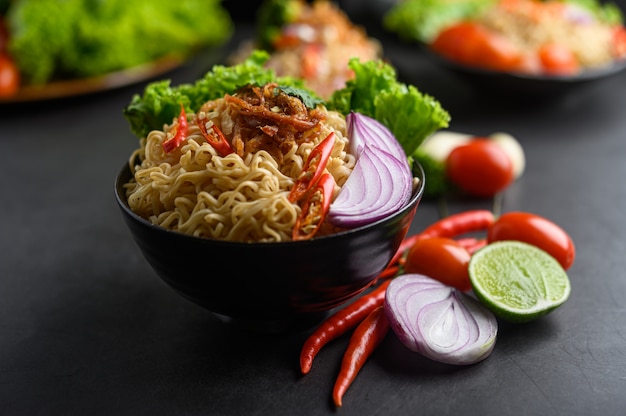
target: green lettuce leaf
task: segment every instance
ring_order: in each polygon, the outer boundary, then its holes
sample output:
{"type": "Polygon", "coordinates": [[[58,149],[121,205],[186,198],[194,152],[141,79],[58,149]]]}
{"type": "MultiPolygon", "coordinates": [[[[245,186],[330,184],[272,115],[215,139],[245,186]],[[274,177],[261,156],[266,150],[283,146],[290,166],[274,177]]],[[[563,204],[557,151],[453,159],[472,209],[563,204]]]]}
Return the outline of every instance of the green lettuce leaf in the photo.
{"type": "Polygon", "coordinates": [[[422,93],[414,85],[408,85],[398,81],[395,69],[390,65],[380,60],[361,62],[356,58],[352,58],[349,63],[350,68],[355,72],[355,78],[347,82],[345,87],[336,91],[331,97],[327,106],[344,114],[354,111],[375,118],[389,128],[401,145],[407,155],[411,155],[427,137],[436,131],[449,126],[450,116],[437,100],[430,96],[422,93]]]}
{"type": "Polygon", "coordinates": [[[241,87],[248,84],[262,85],[271,82],[277,82],[286,87],[290,86],[307,91],[312,97],[316,95],[304,87],[303,81],[288,77],[277,77],[274,71],[263,67],[264,63],[269,59],[269,55],[266,51],[255,50],[244,62],[232,66],[216,65],[200,79],[193,84],[182,84],[172,87],[170,80],[157,81],[147,85],[142,95],[137,94],[133,96],[131,102],[123,109],[123,113],[130,125],[131,132],[138,137],[145,137],[151,130],[162,129],[164,124],[168,124],[179,115],[181,102],[187,112],[195,112],[206,102],[234,92],[241,87]]]}
{"type": "MultiPolygon", "coordinates": [[[[330,109],[346,115],[351,111],[359,112],[377,119],[390,129],[402,146],[407,155],[411,155],[424,139],[437,130],[448,127],[450,116],[433,97],[421,93],[416,87],[399,82],[394,68],[381,60],[362,62],[355,58],[348,63],[355,74],[355,78],[347,83],[345,87],[336,91],[326,105],[330,109]]],[[[274,71],[263,67],[270,55],[265,51],[255,50],[243,63],[229,67],[220,65],[216,65],[200,79],[193,84],[182,84],[172,88],[169,80],[157,81],[146,86],[143,95],[135,95],[123,112],[130,125],[131,131],[138,137],[145,137],[151,130],[160,129],[179,115],[181,102],[187,111],[195,112],[207,101],[219,98],[236,91],[241,87],[248,84],[261,85],[271,82],[277,82],[287,93],[305,98],[308,107],[324,102],[311,91],[304,87],[304,81],[290,77],[277,77],[274,71]]]]}

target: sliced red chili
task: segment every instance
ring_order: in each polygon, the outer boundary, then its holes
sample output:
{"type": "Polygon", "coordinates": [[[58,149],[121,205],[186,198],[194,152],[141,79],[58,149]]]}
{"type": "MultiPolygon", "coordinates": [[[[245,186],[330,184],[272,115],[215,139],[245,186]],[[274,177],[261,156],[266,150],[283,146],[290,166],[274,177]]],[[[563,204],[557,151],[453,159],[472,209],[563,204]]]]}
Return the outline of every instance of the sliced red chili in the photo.
{"type": "Polygon", "coordinates": [[[309,194],[302,207],[301,215],[297,218],[293,231],[292,236],[293,241],[302,240],[306,240],[312,238],[317,232],[324,221],[330,206],[331,200],[335,185],[335,179],[328,173],[324,173],[309,194]]]}
{"type": "Polygon", "coordinates": [[[330,157],[331,152],[334,145],[335,136],[333,131],[328,136],[313,149],[309,155],[304,165],[301,173],[293,187],[288,197],[291,202],[295,202],[301,199],[317,182],[324,170],[330,157]]]}
{"type": "Polygon", "coordinates": [[[224,157],[229,154],[235,152],[231,145],[225,137],[220,129],[213,122],[209,121],[205,118],[201,120],[198,116],[197,120],[197,124],[199,127],[202,134],[209,144],[211,144],[220,156],[224,157]],[[207,124],[210,124],[211,132],[208,131],[207,124]]]}
{"type": "Polygon", "coordinates": [[[179,147],[186,138],[188,134],[188,124],[186,114],[182,103],[180,104],[181,110],[178,119],[175,135],[171,138],[163,142],[162,145],[165,152],[168,153],[179,147]]]}

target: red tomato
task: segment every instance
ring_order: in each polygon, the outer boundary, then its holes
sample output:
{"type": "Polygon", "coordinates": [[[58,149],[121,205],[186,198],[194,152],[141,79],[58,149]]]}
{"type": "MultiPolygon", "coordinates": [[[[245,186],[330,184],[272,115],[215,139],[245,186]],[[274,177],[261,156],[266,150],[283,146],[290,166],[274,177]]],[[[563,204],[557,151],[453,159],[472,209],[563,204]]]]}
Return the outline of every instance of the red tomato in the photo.
{"type": "Polygon", "coordinates": [[[460,22],[441,31],[431,43],[431,48],[436,52],[452,60],[463,64],[501,71],[523,71],[527,65],[525,59],[516,47],[507,39],[490,31],[477,23],[469,22],[460,22]]]}
{"type": "Polygon", "coordinates": [[[538,53],[542,68],[544,73],[556,75],[571,75],[576,73],[581,69],[578,61],[571,49],[562,45],[551,43],[550,44],[546,44],[539,48],[538,53]]]}
{"type": "Polygon", "coordinates": [[[468,271],[468,266],[471,256],[469,252],[460,244],[451,238],[434,237],[432,238],[426,238],[417,240],[413,246],[408,251],[404,268],[405,273],[416,273],[426,275],[443,283],[463,291],[468,291],[471,287],[468,271]]]}
{"type": "Polygon", "coordinates": [[[614,53],[616,57],[621,58],[626,57],[626,29],[622,26],[616,26],[614,30],[614,53]]]}
{"type": "Polygon", "coordinates": [[[475,138],[466,144],[456,147],[451,151],[446,160],[446,174],[450,180],[465,192],[471,195],[483,197],[490,197],[503,190],[513,182],[514,178],[513,162],[504,150],[488,138],[475,138]]]}
{"type": "Polygon", "coordinates": [[[18,91],[20,80],[18,69],[10,57],[0,54],[0,97],[4,97],[4,98],[13,96],[18,91]]]}
{"type": "Polygon", "coordinates": [[[573,264],[575,257],[575,247],[572,239],[562,228],[553,222],[545,218],[535,214],[524,212],[509,212],[500,216],[489,229],[487,235],[487,239],[489,243],[496,241],[509,240],[515,240],[525,242],[533,245],[542,249],[554,257],[566,271],[573,264]]]}

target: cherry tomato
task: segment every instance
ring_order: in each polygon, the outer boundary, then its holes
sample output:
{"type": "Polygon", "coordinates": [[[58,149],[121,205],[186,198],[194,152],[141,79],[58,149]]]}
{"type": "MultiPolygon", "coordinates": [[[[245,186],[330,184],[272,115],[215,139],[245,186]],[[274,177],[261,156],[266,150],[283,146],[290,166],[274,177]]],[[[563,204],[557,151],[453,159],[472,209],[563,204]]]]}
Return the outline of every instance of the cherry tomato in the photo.
{"type": "Polygon", "coordinates": [[[17,93],[20,81],[19,72],[16,65],[11,58],[6,55],[0,54],[0,97],[10,97],[17,93]]]}
{"type": "Polygon", "coordinates": [[[447,157],[445,165],[448,178],[462,190],[471,195],[482,197],[490,197],[503,190],[514,181],[514,168],[511,159],[503,149],[488,138],[475,138],[465,144],[454,148],[447,157]]]}
{"type": "Polygon", "coordinates": [[[544,73],[556,75],[571,75],[577,73],[580,69],[579,63],[574,53],[567,46],[551,43],[550,44],[546,44],[539,48],[538,53],[542,68],[544,73]]]}
{"type": "Polygon", "coordinates": [[[513,44],[505,38],[491,32],[486,28],[476,23],[466,21],[447,27],[440,32],[431,43],[431,48],[436,52],[450,59],[463,64],[501,71],[522,71],[526,66],[525,58],[513,44]]]}
{"type": "Polygon", "coordinates": [[[619,58],[626,57],[626,28],[622,26],[616,26],[614,30],[614,55],[619,58]]]}
{"type": "Polygon", "coordinates": [[[416,273],[426,275],[443,283],[463,291],[468,291],[471,287],[468,271],[468,266],[471,256],[470,254],[463,246],[453,239],[440,237],[418,239],[412,247],[408,251],[404,267],[405,273],[416,273]]]}
{"type": "Polygon", "coordinates": [[[525,242],[533,245],[542,249],[553,256],[561,265],[566,270],[573,264],[575,257],[575,247],[572,238],[559,226],[546,218],[535,214],[524,212],[509,212],[500,216],[490,227],[487,234],[487,239],[489,243],[496,241],[509,240],[515,240],[525,242]]]}

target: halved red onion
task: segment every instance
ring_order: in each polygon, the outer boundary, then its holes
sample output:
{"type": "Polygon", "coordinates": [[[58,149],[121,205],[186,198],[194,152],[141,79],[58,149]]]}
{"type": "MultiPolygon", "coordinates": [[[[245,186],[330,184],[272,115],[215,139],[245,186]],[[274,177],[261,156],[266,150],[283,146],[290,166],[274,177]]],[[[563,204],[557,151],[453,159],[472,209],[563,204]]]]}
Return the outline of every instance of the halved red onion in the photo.
{"type": "Polygon", "coordinates": [[[352,172],[329,208],[327,219],[330,223],[340,227],[353,228],[379,220],[402,208],[410,199],[412,189],[412,175],[407,161],[402,162],[386,151],[372,145],[366,145],[363,149],[352,172]]]}
{"type": "Polygon", "coordinates": [[[388,128],[373,118],[352,111],[347,117],[347,132],[350,139],[350,152],[357,156],[357,162],[350,176],[331,205],[328,214],[327,219],[330,223],[340,227],[353,228],[379,220],[391,214],[404,206],[410,199],[412,188],[412,173],[404,150],[388,128]]]}
{"type": "Polygon", "coordinates": [[[431,359],[444,363],[458,365],[466,365],[478,362],[488,357],[494,348],[497,334],[497,319],[487,308],[474,298],[454,288],[421,274],[406,274],[397,277],[389,285],[386,292],[384,307],[392,329],[406,347],[431,359]]]}

